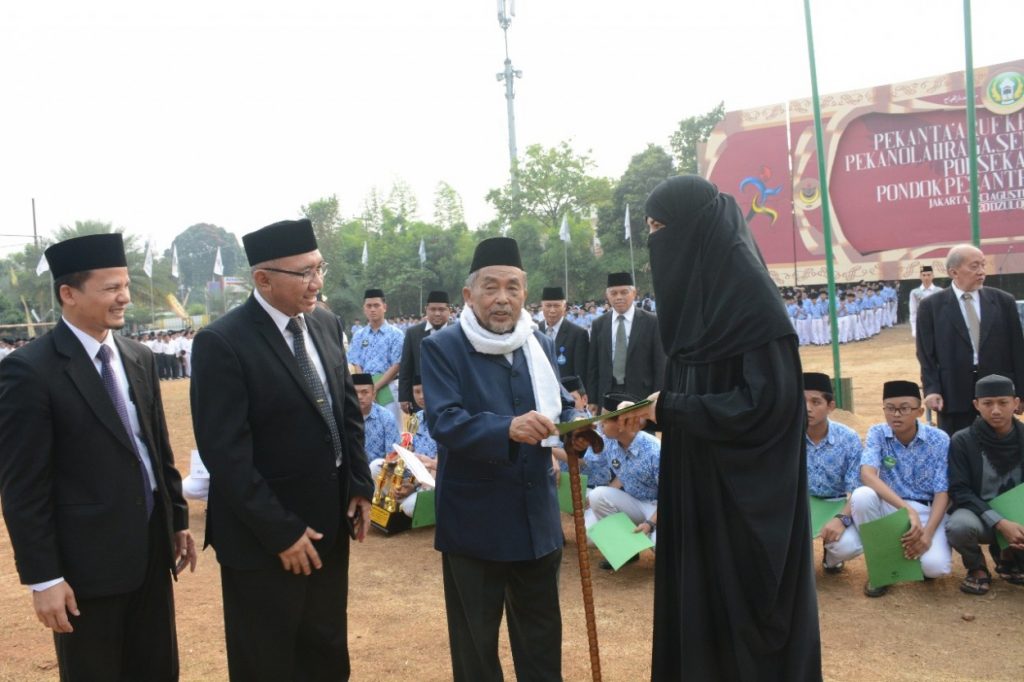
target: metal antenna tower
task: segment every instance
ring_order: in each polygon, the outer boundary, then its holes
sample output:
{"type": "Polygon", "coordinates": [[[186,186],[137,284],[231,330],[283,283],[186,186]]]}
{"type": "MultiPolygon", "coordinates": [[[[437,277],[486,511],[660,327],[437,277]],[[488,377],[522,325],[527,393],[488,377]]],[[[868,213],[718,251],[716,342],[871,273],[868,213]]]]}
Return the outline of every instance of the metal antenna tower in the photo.
{"type": "Polygon", "coordinates": [[[504,71],[496,74],[496,79],[500,82],[504,81],[507,106],[508,134],[510,163],[510,179],[511,199],[515,207],[519,191],[517,174],[517,149],[515,129],[514,98],[515,98],[514,79],[522,77],[522,71],[513,69],[508,48],[508,30],[515,15],[515,0],[497,0],[498,22],[504,36],[505,50],[504,71]]]}

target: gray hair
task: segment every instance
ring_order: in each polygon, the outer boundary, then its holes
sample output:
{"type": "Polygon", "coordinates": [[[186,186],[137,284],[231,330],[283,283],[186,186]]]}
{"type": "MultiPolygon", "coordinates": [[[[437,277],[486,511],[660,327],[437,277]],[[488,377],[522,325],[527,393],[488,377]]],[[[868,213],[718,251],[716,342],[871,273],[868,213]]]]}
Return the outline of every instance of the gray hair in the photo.
{"type": "Polygon", "coordinates": [[[945,266],[948,274],[952,269],[959,268],[967,258],[970,250],[977,248],[970,244],[960,244],[951,248],[947,255],[945,266]]]}

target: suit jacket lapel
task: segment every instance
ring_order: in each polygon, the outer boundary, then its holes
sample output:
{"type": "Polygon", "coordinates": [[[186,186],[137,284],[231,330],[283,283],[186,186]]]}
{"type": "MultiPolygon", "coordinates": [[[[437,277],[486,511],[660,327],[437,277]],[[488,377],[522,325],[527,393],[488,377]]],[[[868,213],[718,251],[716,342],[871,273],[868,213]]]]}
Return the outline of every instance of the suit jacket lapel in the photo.
{"type": "Polygon", "coordinates": [[[983,288],[978,292],[981,311],[980,322],[979,347],[984,346],[985,341],[999,314],[998,306],[990,295],[988,289],[983,288]]]}
{"type": "Polygon", "coordinates": [[[568,330],[567,326],[568,322],[565,318],[563,318],[555,340],[556,352],[562,347],[566,346],[566,339],[568,334],[568,330]]]}
{"type": "Polygon", "coordinates": [[[971,346],[971,342],[969,333],[960,304],[951,286],[947,291],[949,292],[946,309],[947,315],[951,317],[951,325],[961,336],[968,345],[971,346]]]}
{"type": "Polygon", "coordinates": [[[306,396],[312,406],[316,409],[316,401],[309,389],[301,373],[294,355],[287,345],[282,334],[268,314],[262,308],[255,298],[250,298],[247,303],[251,317],[257,330],[292,377],[302,393],[306,396]]]}
{"type": "Polygon", "coordinates": [[[53,331],[55,347],[58,353],[67,357],[69,361],[65,369],[69,377],[98,419],[123,445],[134,456],[135,448],[104,386],[100,375],[95,366],[74,334],[62,321],[53,331]]]}

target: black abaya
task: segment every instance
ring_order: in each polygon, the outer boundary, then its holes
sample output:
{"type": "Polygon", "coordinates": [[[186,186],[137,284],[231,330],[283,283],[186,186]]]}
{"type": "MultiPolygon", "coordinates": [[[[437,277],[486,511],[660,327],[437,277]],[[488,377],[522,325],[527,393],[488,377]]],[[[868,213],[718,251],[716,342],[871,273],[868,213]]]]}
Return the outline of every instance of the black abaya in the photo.
{"type": "Polygon", "coordinates": [[[648,199],[647,214],[667,226],[650,237],[652,269],[664,346],[670,353],[667,375],[657,406],[657,421],[663,433],[659,496],[652,680],[754,680],[796,682],[821,679],[820,640],[812,563],[805,460],[805,409],[798,347],[780,300],[734,200],[699,178],[685,176],[664,182],[648,199]]]}

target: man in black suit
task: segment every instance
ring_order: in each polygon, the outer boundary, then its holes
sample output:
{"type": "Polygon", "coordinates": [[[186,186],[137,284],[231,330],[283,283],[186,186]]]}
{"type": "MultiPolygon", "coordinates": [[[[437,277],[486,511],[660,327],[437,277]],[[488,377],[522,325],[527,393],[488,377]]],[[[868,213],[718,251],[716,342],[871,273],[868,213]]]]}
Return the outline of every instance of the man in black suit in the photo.
{"type": "Polygon", "coordinates": [[[229,673],[233,681],[314,679],[348,680],[350,672],[347,639],[348,536],[362,540],[368,528],[372,485],[363,448],[363,423],[335,316],[316,305],[326,270],[309,219],[276,223],[242,237],[255,288],[249,300],[198,333],[194,339],[191,396],[195,437],[210,476],[206,543],[214,546],[220,564],[229,673]]]}
{"type": "Polygon", "coordinates": [[[1007,292],[984,286],[986,260],[982,251],[971,245],[958,245],[949,250],[946,265],[952,286],[923,300],[918,308],[916,344],[925,396],[925,405],[938,413],[938,425],[950,435],[972,423],[977,415],[972,404],[976,379],[997,373],[1008,378],[1018,387],[1024,382],[1024,338],[1014,299],[1007,292]]]}
{"type": "MultiPolygon", "coordinates": [[[[588,395],[594,399],[612,392],[641,396],[647,396],[661,389],[664,378],[665,356],[662,348],[656,315],[635,307],[636,290],[630,272],[610,273],[607,279],[606,298],[612,309],[593,322],[588,357],[587,386],[588,395]]],[[[592,401],[590,411],[597,415],[599,406],[592,401]]]]}
{"type": "Polygon", "coordinates": [[[413,414],[418,408],[413,396],[413,378],[421,375],[420,354],[420,345],[423,339],[433,333],[440,331],[448,324],[450,316],[450,300],[447,291],[431,291],[428,295],[425,311],[426,321],[410,326],[405,332],[399,370],[399,400],[404,413],[413,414]]]}
{"type": "Polygon", "coordinates": [[[554,341],[556,357],[560,378],[571,376],[586,376],[589,344],[589,337],[585,330],[566,319],[567,305],[566,297],[561,287],[545,287],[542,292],[541,309],[544,319],[539,326],[539,330],[554,341]]]}
{"type": "Polygon", "coordinates": [[[188,527],[188,511],[168,439],[154,354],[141,344],[110,333],[125,326],[124,313],[130,301],[128,271],[121,234],[99,234],[56,243],[44,252],[54,279],[55,296],[62,308],[62,319],[49,334],[9,355],[0,366],[0,496],[21,582],[30,586],[37,618],[53,631],[61,680],[177,680],[179,671],[171,577],[189,563],[194,571],[196,555],[188,527]]]}

